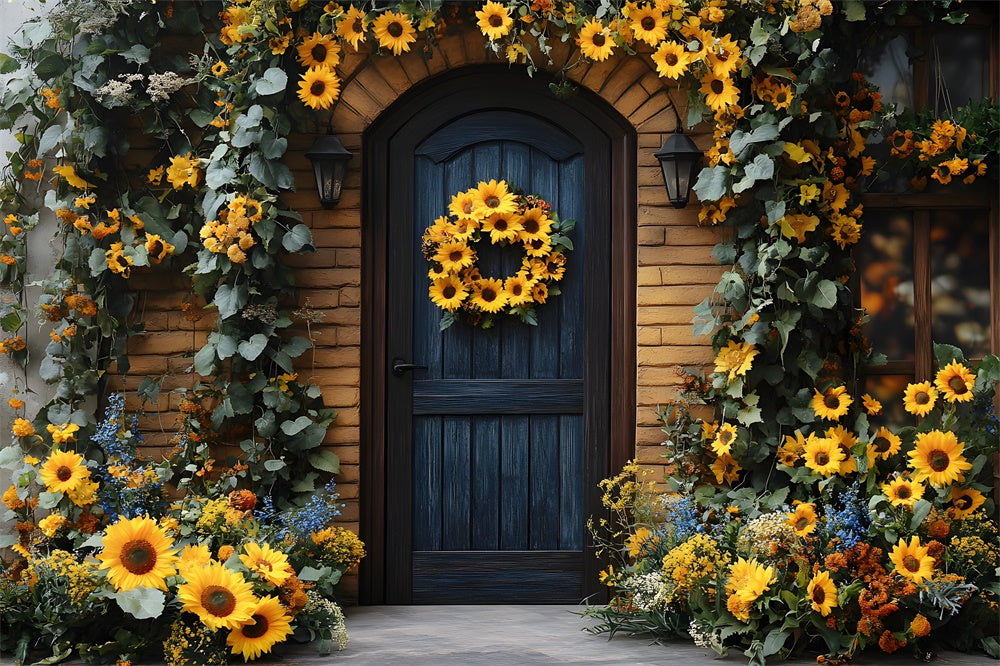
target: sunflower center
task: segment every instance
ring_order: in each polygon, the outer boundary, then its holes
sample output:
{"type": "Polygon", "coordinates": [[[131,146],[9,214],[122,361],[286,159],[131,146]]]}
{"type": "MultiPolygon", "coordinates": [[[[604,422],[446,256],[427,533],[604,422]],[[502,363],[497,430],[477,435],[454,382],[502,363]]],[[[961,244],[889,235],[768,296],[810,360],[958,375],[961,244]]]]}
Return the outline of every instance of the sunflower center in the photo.
{"type": "Polygon", "coordinates": [[[250,619],[255,623],[244,625],[241,629],[242,634],[247,638],[251,638],[252,639],[261,637],[268,631],[269,623],[265,616],[257,614],[254,614],[250,619]]]}
{"type": "Polygon", "coordinates": [[[454,286],[448,285],[442,290],[442,294],[444,298],[449,299],[453,298],[455,295],[457,290],[454,286]]]}
{"type": "Polygon", "coordinates": [[[490,196],[484,200],[487,207],[491,208],[495,208],[499,205],[500,201],[497,196],[490,196]]]}
{"type": "Polygon", "coordinates": [[[449,255],[449,260],[456,263],[460,261],[463,257],[463,252],[460,250],[453,250],[449,255]]]}
{"type": "Polygon", "coordinates": [[[908,571],[915,572],[920,570],[920,562],[917,558],[912,555],[906,555],[902,560],[904,566],[908,571]]]}
{"type": "Polygon", "coordinates": [[[72,470],[68,467],[64,465],[59,467],[56,473],[58,479],[63,482],[67,481],[72,478],[72,470]]]}
{"type": "Polygon", "coordinates": [[[911,489],[908,485],[904,485],[897,488],[895,494],[898,499],[909,499],[912,495],[911,489]]]}
{"type": "Polygon", "coordinates": [[[678,56],[674,53],[667,53],[664,57],[664,61],[667,65],[671,67],[676,66],[679,62],[678,56]]]}
{"type": "Polygon", "coordinates": [[[726,50],[722,49],[716,56],[717,60],[724,63],[728,60],[731,54],[726,50]]]}
{"type": "Polygon", "coordinates": [[[355,19],[354,23],[352,25],[352,30],[355,34],[359,34],[363,32],[363,23],[361,17],[355,19]]]}
{"type": "Polygon", "coordinates": [[[397,38],[401,36],[403,32],[403,26],[398,22],[391,22],[386,29],[387,31],[392,37],[397,38]]]}
{"type": "Polygon", "coordinates": [[[840,405],[840,401],[838,396],[832,395],[827,395],[824,399],[824,404],[827,408],[832,409],[837,409],[840,405]]]}
{"type": "Polygon", "coordinates": [[[718,95],[722,94],[725,88],[723,81],[719,79],[713,79],[710,85],[710,88],[714,94],[718,95]]]}
{"type": "Polygon", "coordinates": [[[163,244],[159,241],[155,241],[149,246],[148,252],[154,256],[158,256],[163,249],[163,244]]]}
{"type": "Polygon", "coordinates": [[[536,251],[542,248],[545,242],[541,239],[533,239],[530,243],[532,249],[536,251]]]}
{"type": "Polygon", "coordinates": [[[512,294],[516,296],[520,296],[521,295],[523,291],[523,287],[519,284],[514,284],[516,285],[512,285],[511,292],[512,294]]]}
{"type": "Polygon", "coordinates": [[[724,431],[719,434],[720,441],[724,444],[728,444],[732,439],[733,435],[734,434],[728,431],[724,431]]]}
{"type": "Polygon", "coordinates": [[[491,302],[497,298],[497,293],[492,287],[486,287],[482,289],[481,295],[482,299],[487,302],[491,302]]]}
{"type": "Polygon", "coordinates": [[[559,264],[555,262],[549,262],[547,265],[547,272],[551,273],[555,273],[559,268],[559,264]]]}
{"type": "Polygon", "coordinates": [[[891,442],[885,437],[880,436],[875,439],[873,443],[873,446],[876,451],[880,453],[884,453],[891,448],[891,442]]]}
{"type": "Polygon", "coordinates": [[[606,41],[606,39],[603,33],[595,33],[592,38],[592,42],[595,46],[600,47],[604,45],[606,41]]]}
{"type": "Polygon", "coordinates": [[[494,224],[494,228],[498,231],[507,231],[508,227],[507,219],[501,218],[496,220],[494,224]]]}
{"type": "Polygon", "coordinates": [[[323,81],[318,80],[314,81],[310,87],[310,93],[315,96],[320,96],[324,94],[326,85],[323,81]]]}
{"type": "Polygon", "coordinates": [[[812,595],[812,601],[818,605],[822,605],[825,601],[826,595],[825,589],[821,585],[816,585],[813,590],[812,595]]]}
{"type": "Polygon", "coordinates": [[[802,530],[809,526],[810,522],[808,518],[804,516],[800,516],[795,522],[794,529],[801,531],[802,530]]]}
{"type": "Polygon", "coordinates": [[[914,402],[919,405],[924,405],[930,402],[930,397],[928,393],[923,391],[917,393],[914,397],[914,402]]]}
{"type": "Polygon", "coordinates": [[[151,544],[147,541],[143,539],[128,541],[122,548],[121,553],[121,560],[123,567],[131,573],[137,575],[144,575],[150,571],[155,567],[157,558],[156,553],[151,544]]]}
{"type": "Polygon", "coordinates": [[[539,228],[538,220],[531,218],[527,218],[529,219],[524,220],[523,226],[524,230],[528,233],[533,234],[538,232],[539,228]]]}
{"type": "Polygon", "coordinates": [[[203,608],[216,617],[226,617],[232,613],[236,606],[236,598],[234,594],[224,587],[216,585],[208,585],[202,592],[200,599],[201,604],[203,608]]]}
{"type": "Polygon", "coordinates": [[[471,214],[471,213],[473,209],[473,205],[471,201],[466,201],[468,202],[464,203],[462,209],[465,215],[471,214]]]}
{"type": "Polygon", "coordinates": [[[654,18],[650,16],[646,16],[641,20],[640,24],[643,29],[647,31],[653,30],[656,26],[656,22],[654,18]]]}
{"type": "Polygon", "coordinates": [[[328,50],[326,46],[321,43],[317,43],[319,44],[314,45],[310,52],[312,57],[316,62],[321,63],[325,62],[327,56],[328,50]]]}
{"type": "Polygon", "coordinates": [[[972,502],[971,498],[968,496],[961,496],[953,501],[955,507],[962,511],[967,510],[971,506],[972,502]]]}
{"type": "Polygon", "coordinates": [[[936,472],[942,472],[949,468],[950,462],[950,458],[948,454],[942,450],[936,449],[931,451],[928,457],[929,466],[936,472]]]}
{"type": "Polygon", "coordinates": [[[818,452],[815,457],[815,460],[818,465],[825,465],[829,463],[830,459],[829,455],[825,452],[818,452]]]}
{"type": "Polygon", "coordinates": [[[787,96],[785,92],[781,91],[775,96],[775,100],[780,104],[785,102],[787,100],[787,96]]]}
{"type": "Polygon", "coordinates": [[[968,392],[968,388],[965,381],[961,377],[956,375],[949,380],[948,385],[956,395],[961,395],[968,392]]]}
{"type": "Polygon", "coordinates": [[[488,21],[491,27],[498,28],[502,26],[503,22],[501,17],[497,14],[494,14],[489,17],[488,21]]]}

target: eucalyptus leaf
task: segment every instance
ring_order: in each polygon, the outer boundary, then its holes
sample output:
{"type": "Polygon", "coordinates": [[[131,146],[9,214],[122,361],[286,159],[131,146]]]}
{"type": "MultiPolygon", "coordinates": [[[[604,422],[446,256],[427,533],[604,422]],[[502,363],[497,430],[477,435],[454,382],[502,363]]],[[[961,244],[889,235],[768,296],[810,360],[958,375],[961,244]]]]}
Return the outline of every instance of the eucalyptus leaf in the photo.
{"type": "Polygon", "coordinates": [[[263,75],[254,82],[253,87],[254,92],[258,95],[264,96],[276,94],[285,90],[288,78],[285,72],[281,68],[273,67],[266,70],[263,75]]]}
{"type": "Polygon", "coordinates": [[[155,588],[142,586],[116,593],[114,597],[119,607],[125,612],[138,619],[150,619],[159,617],[165,608],[166,598],[164,593],[155,588]]]}
{"type": "Polygon", "coordinates": [[[268,342],[267,336],[258,333],[253,335],[250,339],[239,343],[238,349],[241,356],[248,361],[253,361],[257,359],[267,346],[268,342]]]}
{"type": "Polygon", "coordinates": [[[312,467],[335,474],[339,473],[340,469],[340,462],[338,457],[333,452],[326,449],[320,449],[309,454],[309,461],[312,467]]]}

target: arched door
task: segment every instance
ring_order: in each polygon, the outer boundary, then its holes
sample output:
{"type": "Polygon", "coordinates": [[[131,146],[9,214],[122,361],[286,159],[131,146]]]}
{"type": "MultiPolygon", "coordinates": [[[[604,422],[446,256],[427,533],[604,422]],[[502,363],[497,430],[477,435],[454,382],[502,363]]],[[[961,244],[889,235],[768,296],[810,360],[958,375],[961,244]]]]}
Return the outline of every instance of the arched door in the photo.
{"type": "MultiPolygon", "coordinates": [[[[383,598],[386,603],[575,603],[596,590],[593,554],[587,552],[586,519],[599,512],[597,482],[610,472],[612,416],[612,246],[614,136],[581,109],[555,98],[539,83],[505,70],[488,70],[478,75],[450,78],[420,98],[401,101],[386,113],[399,120],[372,129],[367,159],[387,162],[369,164],[371,221],[384,226],[385,260],[380,274],[365,273],[366,279],[384,280],[382,308],[368,323],[385,336],[372,384],[381,384],[385,402],[380,417],[385,451],[382,524],[374,526],[384,538],[383,598]],[[441,332],[440,311],[428,298],[427,264],[420,251],[423,230],[446,211],[451,195],[489,179],[502,179],[549,201],[562,217],[577,220],[561,295],[538,307],[538,326],[508,320],[487,331],[460,322],[441,332]],[[418,368],[392,371],[401,362],[418,368]]],[[[512,250],[482,253],[478,264],[485,277],[513,274],[521,256],[512,250]]]]}

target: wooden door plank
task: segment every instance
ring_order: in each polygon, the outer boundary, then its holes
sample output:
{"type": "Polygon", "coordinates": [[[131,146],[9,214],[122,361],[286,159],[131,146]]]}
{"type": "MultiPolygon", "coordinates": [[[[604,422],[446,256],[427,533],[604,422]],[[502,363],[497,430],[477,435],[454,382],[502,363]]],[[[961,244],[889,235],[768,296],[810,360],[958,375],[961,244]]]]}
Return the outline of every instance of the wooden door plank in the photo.
{"type": "Polygon", "coordinates": [[[559,417],[559,550],[583,550],[583,535],[585,520],[583,505],[583,464],[584,456],[583,417],[578,415],[559,417]]]}
{"type": "Polygon", "coordinates": [[[413,431],[414,453],[413,459],[414,475],[413,494],[413,548],[421,550],[442,550],[442,418],[434,415],[413,418],[413,431]]]}
{"type": "Polygon", "coordinates": [[[500,536],[499,549],[504,550],[523,550],[528,548],[529,510],[529,433],[527,416],[503,416],[501,433],[500,536]]]}
{"type": "Polygon", "coordinates": [[[470,452],[471,426],[469,417],[444,417],[443,438],[442,480],[444,516],[442,523],[442,547],[447,550],[468,550],[471,543],[470,524],[469,519],[471,507],[470,498],[470,489],[471,459],[470,452]]]}
{"type": "Polygon", "coordinates": [[[448,552],[413,552],[413,596],[416,601],[427,604],[444,603],[579,603],[583,595],[582,584],[583,553],[562,551],[448,552]],[[539,594],[544,589],[544,598],[539,594]]]}
{"type": "Polygon", "coordinates": [[[529,516],[530,526],[529,549],[534,550],[556,550],[558,546],[559,474],[558,466],[559,458],[558,416],[531,416],[530,421],[530,458],[529,465],[530,487],[530,511],[529,516]]]}
{"type": "MultiPolygon", "coordinates": [[[[415,274],[412,287],[414,307],[413,316],[413,354],[403,361],[427,366],[427,370],[414,371],[413,378],[437,378],[442,376],[443,337],[435,334],[427,335],[427,331],[437,331],[441,311],[428,297],[429,280],[426,275],[427,264],[420,255],[415,258],[415,274]]],[[[446,207],[443,203],[444,169],[425,158],[417,158],[415,178],[415,217],[411,239],[412,247],[420,249],[422,236],[426,227],[431,225],[446,207]]]]}
{"type": "MultiPolygon", "coordinates": [[[[443,355],[443,378],[472,378],[471,342],[472,328],[463,324],[456,324],[441,332],[443,355]]],[[[456,193],[476,186],[479,182],[470,177],[473,167],[473,155],[471,150],[467,150],[445,165],[444,184],[447,199],[445,205],[450,204],[450,197],[456,193]]]]}
{"type": "MultiPolygon", "coordinates": [[[[508,413],[582,413],[584,405],[584,385],[581,379],[559,380],[555,379],[515,380],[482,379],[478,380],[414,380],[413,385],[413,410],[415,414],[485,414],[508,413]]],[[[553,354],[548,367],[557,367],[553,354]]]]}
{"type": "Polygon", "coordinates": [[[560,320],[564,322],[560,345],[560,360],[559,377],[583,378],[584,374],[584,339],[586,311],[597,290],[606,290],[609,286],[599,278],[595,280],[592,271],[596,266],[588,261],[589,231],[586,208],[584,204],[585,196],[578,184],[585,181],[583,171],[584,162],[582,156],[560,166],[559,175],[559,213],[567,219],[575,219],[576,227],[570,237],[575,247],[567,255],[567,269],[564,279],[558,283],[562,292],[557,301],[560,312],[560,320]],[[585,291],[584,284],[590,285],[585,291]]]}
{"type": "Polygon", "coordinates": [[[472,419],[471,534],[471,550],[499,550],[499,516],[500,510],[499,487],[499,448],[501,437],[499,416],[477,416],[472,419]]]}

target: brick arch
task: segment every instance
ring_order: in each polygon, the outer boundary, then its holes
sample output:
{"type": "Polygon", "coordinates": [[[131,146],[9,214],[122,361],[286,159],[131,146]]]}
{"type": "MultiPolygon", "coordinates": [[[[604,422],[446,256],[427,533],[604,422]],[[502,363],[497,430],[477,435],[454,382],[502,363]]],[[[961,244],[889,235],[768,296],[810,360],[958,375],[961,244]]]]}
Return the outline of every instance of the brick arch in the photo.
{"type": "MultiPolygon", "coordinates": [[[[412,86],[442,72],[472,65],[499,62],[498,57],[485,49],[485,38],[479,31],[467,29],[443,38],[434,46],[430,59],[416,52],[399,55],[374,56],[367,50],[346,57],[339,69],[345,84],[330,122],[334,132],[361,133],[376,119],[381,112],[412,86]]],[[[620,54],[605,61],[580,64],[569,70],[568,79],[597,94],[631,123],[638,133],[661,133],[674,131],[676,123],[665,79],[658,77],[648,58],[620,54]]],[[[554,72],[579,55],[576,47],[567,42],[558,42],[553,47],[554,72]]],[[[674,97],[680,100],[681,95],[675,92],[674,97]]]]}

